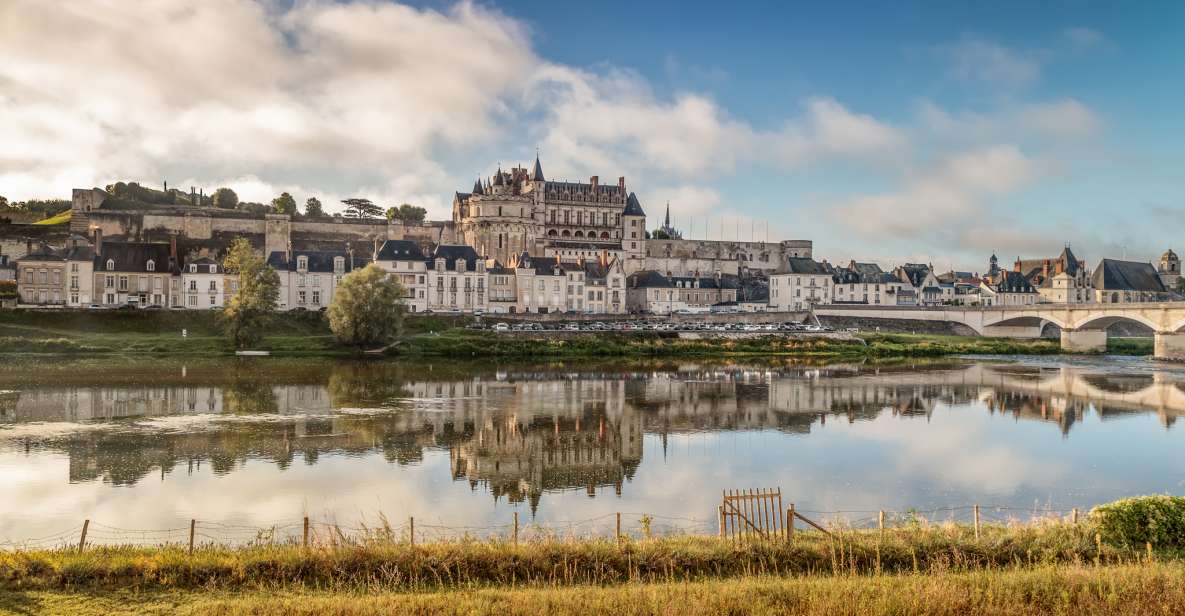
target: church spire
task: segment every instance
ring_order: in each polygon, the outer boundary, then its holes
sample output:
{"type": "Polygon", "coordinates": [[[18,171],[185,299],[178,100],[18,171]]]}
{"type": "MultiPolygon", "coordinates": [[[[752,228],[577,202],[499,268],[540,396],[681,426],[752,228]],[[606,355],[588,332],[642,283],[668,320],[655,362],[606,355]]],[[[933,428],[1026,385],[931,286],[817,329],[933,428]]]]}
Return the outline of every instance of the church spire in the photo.
{"type": "Polygon", "coordinates": [[[666,204],[666,211],[664,223],[664,227],[669,228],[671,227],[670,218],[670,212],[669,199],[666,204]]]}
{"type": "Polygon", "coordinates": [[[472,190],[472,194],[479,195],[483,195],[483,190],[482,183],[480,177],[475,181],[475,184],[472,190]]]}
{"type": "Polygon", "coordinates": [[[539,181],[541,182],[545,180],[541,167],[538,151],[535,159],[533,172],[532,175],[532,181],[539,181]]]}

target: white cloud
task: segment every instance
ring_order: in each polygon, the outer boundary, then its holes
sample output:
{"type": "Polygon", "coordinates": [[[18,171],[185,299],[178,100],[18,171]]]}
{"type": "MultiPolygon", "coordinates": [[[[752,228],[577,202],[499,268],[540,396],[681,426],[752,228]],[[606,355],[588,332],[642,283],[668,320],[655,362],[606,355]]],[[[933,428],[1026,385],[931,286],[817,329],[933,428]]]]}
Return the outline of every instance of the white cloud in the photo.
{"type": "Polygon", "coordinates": [[[0,125],[10,127],[0,165],[0,190],[12,198],[65,193],[71,186],[100,185],[122,177],[154,182],[171,171],[210,181],[249,172],[276,184],[303,184],[346,193],[369,190],[397,201],[439,191],[450,182],[433,158],[435,148],[476,144],[494,135],[503,96],[515,88],[506,67],[529,67],[538,62],[520,25],[498,13],[463,2],[445,13],[391,4],[301,4],[285,13],[269,14],[261,4],[244,0],[213,0],[196,4],[174,0],[144,5],[99,1],[62,4],[17,0],[0,6],[0,78],[5,94],[0,101],[0,125]]]}
{"type": "Polygon", "coordinates": [[[945,228],[955,228],[981,219],[990,220],[984,207],[991,197],[1006,194],[1028,183],[1040,173],[1040,164],[1026,156],[1014,146],[1000,145],[946,157],[934,165],[910,177],[900,191],[856,197],[840,203],[833,213],[834,219],[868,236],[882,237],[886,234],[901,236],[920,236],[945,228]]]}
{"type": "Polygon", "coordinates": [[[1103,123],[1092,110],[1075,99],[1067,98],[1059,100],[1020,104],[1005,105],[985,113],[971,111],[949,112],[931,101],[923,100],[917,106],[917,125],[929,135],[956,142],[981,142],[1008,138],[1023,140],[1033,137],[1070,138],[1087,137],[1096,134],[1103,123]]]}
{"type": "Polygon", "coordinates": [[[964,80],[1007,86],[1021,86],[1035,81],[1040,75],[1043,62],[1040,54],[1036,52],[1017,50],[993,42],[970,38],[942,50],[950,62],[950,69],[953,75],[964,80]]]}

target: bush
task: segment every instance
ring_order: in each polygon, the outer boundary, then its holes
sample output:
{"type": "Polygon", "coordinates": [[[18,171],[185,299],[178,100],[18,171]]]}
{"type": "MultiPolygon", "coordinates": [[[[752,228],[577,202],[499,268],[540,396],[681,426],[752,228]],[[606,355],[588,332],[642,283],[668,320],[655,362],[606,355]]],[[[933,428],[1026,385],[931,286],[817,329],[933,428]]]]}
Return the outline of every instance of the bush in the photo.
{"type": "Polygon", "coordinates": [[[1091,519],[1097,526],[1102,539],[1110,544],[1125,546],[1140,546],[1149,542],[1158,547],[1185,547],[1185,497],[1158,495],[1125,499],[1095,507],[1090,514],[1091,519]]]}

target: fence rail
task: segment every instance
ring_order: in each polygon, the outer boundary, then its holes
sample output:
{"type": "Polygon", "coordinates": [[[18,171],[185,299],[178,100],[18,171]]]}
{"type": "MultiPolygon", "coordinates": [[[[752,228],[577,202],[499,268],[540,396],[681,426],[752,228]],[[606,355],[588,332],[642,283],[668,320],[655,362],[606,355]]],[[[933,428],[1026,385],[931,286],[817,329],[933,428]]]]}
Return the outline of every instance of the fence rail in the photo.
{"type": "MultiPolygon", "coordinates": [[[[372,523],[362,520],[349,524],[300,516],[260,526],[235,524],[194,519],[167,528],[135,529],[88,519],[51,534],[29,538],[0,540],[0,550],[27,550],[73,548],[84,549],[91,546],[170,546],[189,547],[272,545],[325,545],[375,542],[418,543],[470,540],[528,542],[583,539],[625,540],[688,535],[719,536],[721,532],[721,516],[698,518],[631,512],[615,512],[580,520],[521,522],[518,512],[504,522],[481,525],[456,525],[409,517],[394,523],[381,516],[372,523]]],[[[1078,522],[1082,516],[1079,509],[1028,508],[992,505],[973,505],[903,510],[827,510],[794,509],[792,504],[786,532],[769,539],[787,538],[800,531],[812,532],[832,530],[886,529],[947,524],[973,525],[978,536],[980,524],[1026,524],[1044,521],[1078,522]]]]}

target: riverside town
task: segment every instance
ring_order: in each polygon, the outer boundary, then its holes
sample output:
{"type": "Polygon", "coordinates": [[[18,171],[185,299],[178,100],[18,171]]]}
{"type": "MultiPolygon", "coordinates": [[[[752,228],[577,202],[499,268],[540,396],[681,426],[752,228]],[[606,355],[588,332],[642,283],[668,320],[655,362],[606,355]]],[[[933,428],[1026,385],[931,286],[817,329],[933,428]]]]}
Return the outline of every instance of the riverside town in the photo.
{"type": "Polygon", "coordinates": [[[555,8],[526,0],[271,2],[260,0],[47,3],[0,1],[0,486],[0,614],[926,614],[1174,614],[1185,604],[1185,285],[1179,254],[1185,204],[1181,105],[1185,4],[972,4],[670,6],[601,2],[555,8]]]}

